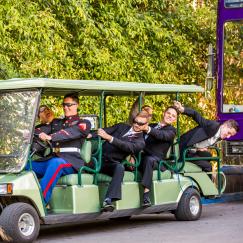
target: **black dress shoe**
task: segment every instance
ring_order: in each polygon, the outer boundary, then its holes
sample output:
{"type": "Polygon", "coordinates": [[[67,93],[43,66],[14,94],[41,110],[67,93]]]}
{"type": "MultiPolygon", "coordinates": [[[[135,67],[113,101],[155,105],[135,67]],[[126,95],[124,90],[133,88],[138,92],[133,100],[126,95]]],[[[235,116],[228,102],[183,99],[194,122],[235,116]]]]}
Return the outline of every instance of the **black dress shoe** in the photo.
{"type": "Polygon", "coordinates": [[[152,204],[149,197],[145,197],[147,198],[144,198],[142,206],[144,208],[150,207],[152,204]]]}
{"type": "Polygon", "coordinates": [[[104,212],[113,212],[115,208],[115,206],[110,202],[105,200],[103,203],[101,211],[104,212]]]}

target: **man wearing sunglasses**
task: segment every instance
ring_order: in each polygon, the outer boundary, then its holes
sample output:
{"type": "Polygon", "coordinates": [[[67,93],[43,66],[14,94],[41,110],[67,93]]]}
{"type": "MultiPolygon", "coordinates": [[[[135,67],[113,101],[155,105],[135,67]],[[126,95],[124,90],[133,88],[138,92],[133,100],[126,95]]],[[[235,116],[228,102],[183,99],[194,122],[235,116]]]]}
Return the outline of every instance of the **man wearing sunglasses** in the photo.
{"type": "Polygon", "coordinates": [[[79,103],[78,96],[75,94],[67,94],[64,98],[63,107],[65,118],[61,119],[55,119],[49,124],[41,126],[35,130],[38,135],[40,140],[44,141],[48,141],[52,144],[53,148],[54,155],[52,158],[42,162],[32,161],[32,168],[36,173],[38,177],[42,177],[40,184],[45,202],[48,203],[50,199],[52,191],[58,180],[61,176],[69,174],[76,173],[80,167],[84,165],[84,163],[80,155],[80,149],[85,139],[89,133],[91,125],[89,121],[80,119],[77,111],[79,103]]]}
{"type": "MultiPolygon", "coordinates": [[[[167,153],[169,148],[172,144],[176,134],[176,129],[172,125],[177,119],[178,112],[176,108],[171,106],[166,109],[160,122],[154,124],[150,124],[148,128],[145,132],[146,132],[145,139],[145,147],[143,151],[142,158],[140,166],[140,169],[142,173],[142,179],[141,184],[143,185],[144,189],[143,202],[142,207],[148,207],[152,205],[150,200],[149,193],[151,189],[152,182],[153,170],[158,168],[158,162],[162,159],[164,159],[167,153]]],[[[164,172],[165,168],[159,168],[164,172]]]]}
{"type": "Polygon", "coordinates": [[[116,201],[121,199],[121,184],[123,179],[124,173],[124,167],[121,163],[128,155],[132,154],[136,154],[144,148],[145,144],[143,136],[143,131],[147,130],[148,124],[148,117],[147,113],[143,113],[141,112],[134,118],[132,126],[124,123],[120,123],[110,127],[102,129],[98,129],[97,135],[106,140],[102,147],[103,154],[101,172],[108,175],[112,177],[112,180],[108,188],[107,194],[105,199],[103,203],[103,211],[113,211],[114,209],[112,202],[116,201]]]}

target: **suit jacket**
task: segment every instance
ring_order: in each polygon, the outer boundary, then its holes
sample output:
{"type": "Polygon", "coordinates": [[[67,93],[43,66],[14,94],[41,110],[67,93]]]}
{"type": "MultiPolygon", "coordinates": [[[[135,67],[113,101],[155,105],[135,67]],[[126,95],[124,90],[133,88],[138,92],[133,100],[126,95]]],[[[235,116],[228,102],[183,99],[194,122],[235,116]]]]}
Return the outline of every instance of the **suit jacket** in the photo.
{"type": "Polygon", "coordinates": [[[123,123],[119,123],[111,127],[105,128],[104,129],[107,133],[114,137],[112,143],[107,142],[109,141],[104,142],[103,146],[102,147],[103,154],[103,158],[105,162],[120,162],[125,159],[128,155],[133,154],[135,154],[141,151],[145,146],[145,144],[143,136],[143,132],[134,134],[129,136],[123,136],[130,130],[131,126],[123,123]]]}
{"type": "Polygon", "coordinates": [[[212,137],[218,132],[220,125],[221,124],[217,122],[212,120],[208,120],[204,118],[196,111],[190,108],[185,108],[184,114],[188,116],[193,118],[194,121],[198,123],[198,126],[187,132],[180,137],[180,149],[181,155],[182,157],[183,150],[187,148],[188,147],[192,146],[197,143],[212,137]]]}
{"type": "MultiPolygon", "coordinates": [[[[51,143],[54,148],[65,148],[69,147],[76,148],[80,149],[85,139],[90,131],[91,125],[89,121],[81,118],[76,115],[74,116],[70,116],[63,119],[54,119],[50,124],[41,126],[36,129],[34,133],[39,133],[44,132],[52,137],[51,143]]],[[[70,162],[77,171],[84,163],[79,152],[60,152],[55,154],[57,156],[62,158],[69,163],[70,162]]]]}
{"type": "Polygon", "coordinates": [[[166,157],[166,154],[170,146],[171,146],[176,135],[176,130],[173,126],[169,125],[163,126],[165,127],[161,127],[158,129],[154,127],[158,125],[156,124],[152,124],[150,125],[151,129],[149,135],[145,141],[146,145],[144,149],[145,154],[151,155],[152,156],[156,156],[158,159],[162,159],[166,157]]]}

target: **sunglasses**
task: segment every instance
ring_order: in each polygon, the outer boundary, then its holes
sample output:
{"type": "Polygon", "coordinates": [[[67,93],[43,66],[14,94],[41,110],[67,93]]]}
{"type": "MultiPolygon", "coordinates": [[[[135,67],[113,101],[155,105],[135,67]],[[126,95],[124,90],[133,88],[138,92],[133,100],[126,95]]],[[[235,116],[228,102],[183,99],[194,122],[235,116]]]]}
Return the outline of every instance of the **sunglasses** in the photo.
{"type": "Polygon", "coordinates": [[[142,126],[146,124],[147,124],[147,122],[145,123],[139,122],[135,120],[134,119],[133,124],[137,124],[138,126],[142,126]]]}
{"type": "Polygon", "coordinates": [[[70,107],[74,105],[77,105],[77,103],[63,103],[62,106],[65,107],[65,106],[70,107]]]}
{"type": "Polygon", "coordinates": [[[40,113],[44,112],[44,111],[49,108],[46,107],[40,107],[39,112],[40,113]]]}

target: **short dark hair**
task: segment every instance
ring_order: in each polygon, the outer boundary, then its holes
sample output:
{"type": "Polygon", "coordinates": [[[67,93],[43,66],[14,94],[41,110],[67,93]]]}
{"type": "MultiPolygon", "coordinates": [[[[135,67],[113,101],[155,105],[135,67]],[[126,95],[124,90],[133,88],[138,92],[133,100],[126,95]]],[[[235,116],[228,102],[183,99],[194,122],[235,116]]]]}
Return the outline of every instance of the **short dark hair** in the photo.
{"type": "Polygon", "coordinates": [[[64,99],[67,98],[72,98],[78,105],[79,103],[79,98],[77,93],[68,93],[70,94],[66,94],[64,97],[64,99]]]}
{"type": "Polygon", "coordinates": [[[147,118],[146,119],[148,122],[149,115],[146,111],[140,111],[140,112],[136,114],[135,118],[139,117],[143,118],[147,118]]]}
{"type": "Polygon", "coordinates": [[[174,106],[169,106],[169,108],[168,106],[164,112],[168,111],[170,109],[174,109],[176,112],[178,116],[180,113],[178,109],[174,106]]]}
{"type": "Polygon", "coordinates": [[[144,105],[140,108],[143,109],[144,109],[148,108],[153,109],[151,105],[144,105]]]}
{"type": "Polygon", "coordinates": [[[228,119],[230,120],[226,120],[223,124],[225,124],[229,127],[235,129],[236,132],[239,132],[240,128],[240,127],[237,121],[236,121],[232,119],[228,119]]]}

